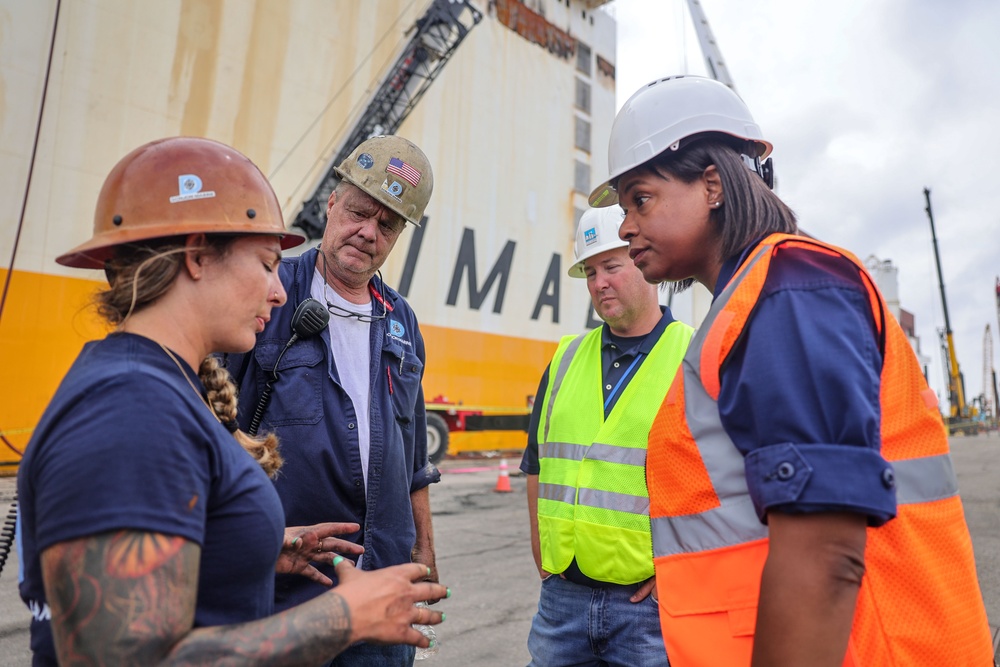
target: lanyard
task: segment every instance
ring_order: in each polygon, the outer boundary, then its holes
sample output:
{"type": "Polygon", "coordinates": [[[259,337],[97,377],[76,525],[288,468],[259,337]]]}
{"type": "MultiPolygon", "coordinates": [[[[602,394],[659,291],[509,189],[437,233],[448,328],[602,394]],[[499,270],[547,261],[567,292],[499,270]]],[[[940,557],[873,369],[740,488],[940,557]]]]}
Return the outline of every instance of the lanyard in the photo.
{"type": "Polygon", "coordinates": [[[644,355],[644,353],[640,352],[635,357],[631,364],[627,368],[622,376],[611,391],[604,403],[604,409],[607,413],[608,407],[622,385],[628,378],[632,370],[639,362],[644,355]]]}

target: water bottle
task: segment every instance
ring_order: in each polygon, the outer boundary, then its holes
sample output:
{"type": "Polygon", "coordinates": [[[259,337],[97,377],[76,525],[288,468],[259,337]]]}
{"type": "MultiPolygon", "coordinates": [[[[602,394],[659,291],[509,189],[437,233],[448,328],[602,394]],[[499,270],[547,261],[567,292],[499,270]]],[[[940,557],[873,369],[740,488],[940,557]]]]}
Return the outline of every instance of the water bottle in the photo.
{"type": "MultiPolygon", "coordinates": [[[[439,647],[439,642],[433,626],[427,625],[414,625],[413,627],[418,630],[428,639],[432,642],[431,646],[427,648],[416,647],[415,660],[424,660],[438,653],[439,647]]],[[[427,602],[419,602],[415,605],[422,608],[427,606],[427,602]]]]}

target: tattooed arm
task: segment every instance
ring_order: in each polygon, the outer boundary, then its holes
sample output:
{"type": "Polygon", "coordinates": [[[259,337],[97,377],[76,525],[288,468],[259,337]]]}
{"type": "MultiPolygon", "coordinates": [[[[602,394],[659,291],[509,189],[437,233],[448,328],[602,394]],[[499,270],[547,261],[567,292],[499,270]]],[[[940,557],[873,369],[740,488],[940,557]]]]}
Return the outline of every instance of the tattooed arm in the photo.
{"type": "Polygon", "coordinates": [[[61,665],[141,664],[146,665],[247,665],[265,662],[276,665],[315,665],[326,661],[359,639],[427,646],[427,641],[411,624],[439,624],[442,614],[413,606],[416,600],[445,598],[446,588],[436,584],[413,582],[426,575],[426,569],[413,563],[363,574],[343,561],[336,567],[341,586],[308,602],[277,615],[244,624],[193,629],[201,547],[182,538],[147,532],[120,531],[59,543],[43,551],[41,560],[56,649],[61,665]]]}

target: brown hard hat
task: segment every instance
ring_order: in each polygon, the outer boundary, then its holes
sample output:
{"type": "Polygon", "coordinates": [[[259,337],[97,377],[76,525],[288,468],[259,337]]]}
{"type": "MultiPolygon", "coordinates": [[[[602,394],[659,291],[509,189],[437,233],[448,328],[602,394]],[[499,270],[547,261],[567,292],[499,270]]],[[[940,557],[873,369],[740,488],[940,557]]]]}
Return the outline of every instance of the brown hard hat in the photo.
{"type": "Polygon", "coordinates": [[[433,188],[433,177],[429,161],[424,153],[414,144],[401,136],[373,136],[360,144],[353,151],[335,170],[337,176],[361,189],[389,209],[418,227],[433,188]]]}
{"type": "Polygon", "coordinates": [[[98,198],[92,238],[55,259],[62,265],[80,268],[102,268],[118,245],[153,239],[199,233],[214,234],[267,234],[280,236],[283,250],[305,241],[304,237],[285,228],[280,207],[272,188],[263,174],[247,157],[227,145],[203,138],[175,137],[150,142],[134,150],[119,161],[106,179],[98,198]]]}

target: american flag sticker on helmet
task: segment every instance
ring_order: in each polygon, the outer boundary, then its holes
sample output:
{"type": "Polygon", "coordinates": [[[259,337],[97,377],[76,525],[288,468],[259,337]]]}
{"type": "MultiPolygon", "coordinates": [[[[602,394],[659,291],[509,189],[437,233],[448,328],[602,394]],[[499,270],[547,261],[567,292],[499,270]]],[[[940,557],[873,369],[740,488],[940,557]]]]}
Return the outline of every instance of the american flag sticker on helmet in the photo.
{"type": "Polygon", "coordinates": [[[421,173],[410,165],[398,158],[393,157],[389,161],[385,171],[399,176],[414,186],[417,186],[421,178],[421,173]]]}

